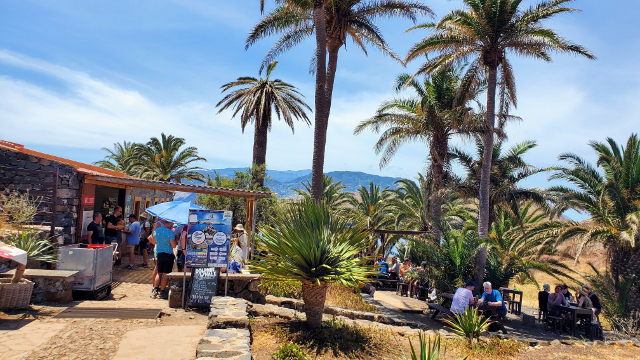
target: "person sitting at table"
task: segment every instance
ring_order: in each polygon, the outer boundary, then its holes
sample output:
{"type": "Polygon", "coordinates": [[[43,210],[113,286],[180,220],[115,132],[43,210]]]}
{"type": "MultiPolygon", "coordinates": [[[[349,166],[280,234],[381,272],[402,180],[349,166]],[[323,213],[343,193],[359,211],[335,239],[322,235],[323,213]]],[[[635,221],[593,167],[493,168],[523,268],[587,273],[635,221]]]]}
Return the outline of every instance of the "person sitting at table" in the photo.
{"type": "Polygon", "coordinates": [[[591,300],[588,295],[588,291],[583,288],[581,288],[580,292],[581,296],[578,302],[578,307],[592,310],[592,314],[591,316],[582,314],[577,314],[576,318],[576,322],[578,322],[581,318],[585,319],[589,322],[593,320],[593,317],[595,317],[596,309],[595,309],[591,300]]]}
{"type": "Polygon", "coordinates": [[[554,293],[549,294],[547,306],[549,316],[560,316],[564,317],[564,313],[561,311],[560,307],[566,305],[567,303],[562,293],[562,285],[556,285],[554,293]]]}
{"type": "Polygon", "coordinates": [[[405,258],[403,264],[400,265],[398,274],[401,281],[404,281],[404,278],[407,273],[411,270],[412,266],[411,261],[409,258],[405,258]]]}
{"type": "Polygon", "coordinates": [[[562,284],[562,291],[563,295],[567,302],[572,302],[573,300],[573,295],[569,292],[568,287],[565,283],[563,286],[562,284]]]}
{"type": "Polygon", "coordinates": [[[391,262],[391,264],[389,268],[389,279],[392,280],[397,280],[398,278],[398,273],[400,264],[399,264],[397,259],[396,257],[392,257],[391,262]]]}
{"type": "Polygon", "coordinates": [[[492,289],[492,283],[488,282],[483,283],[484,292],[478,302],[479,305],[486,305],[496,307],[495,311],[498,317],[503,319],[506,318],[507,313],[507,309],[503,299],[499,291],[492,289]]]}
{"type": "Polygon", "coordinates": [[[375,265],[374,265],[376,269],[378,269],[380,273],[381,274],[376,277],[379,279],[387,279],[388,277],[389,267],[388,263],[383,260],[383,258],[379,258],[375,265]]]}
{"type": "Polygon", "coordinates": [[[461,314],[467,311],[468,306],[474,304],[475,300],[472,292],[474,291],[475,287],[475,283],[471,280],[466,283],[464,289],[463,287],[459,287],[454,295],[450,309],[454,314],[461,314]]]}
{"type": "Polygon", "coordinates": [[[598,319],[599,322],[599,315],[601,312],[601,305],[598,297],[594,292],[590,291],[589,287],[586,285],[582,285],[581,290],[585,290],[588,294],[589,299],[591,300],[592,306],[595,310],[595,315],[598,319]]]}

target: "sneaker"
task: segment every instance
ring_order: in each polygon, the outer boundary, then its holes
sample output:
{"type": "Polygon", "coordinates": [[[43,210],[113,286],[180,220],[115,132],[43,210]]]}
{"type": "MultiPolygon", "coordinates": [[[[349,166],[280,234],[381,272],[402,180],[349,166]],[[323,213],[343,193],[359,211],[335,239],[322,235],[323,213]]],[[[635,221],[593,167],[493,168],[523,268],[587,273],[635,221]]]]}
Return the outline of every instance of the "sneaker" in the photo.
{"type": "Polygon", "coordinates": [[[161,289],[159,293],[159,298],[163,300],[167,300],[168,298],[168,290],[169,290],[168,288],[163,291],[161,289]]]}
{"type": "Polygon", "coordinates": [[[159,297],[160,293],[160,289],[156,287],[155,286],[152,290],[151,295],[150,297],[154,299],[160,298],[159,297]]]}
{"type": "Polygon", "coordinates": [[[131,264],[127,266],[126,265],[125,269],[129,269],[130,270],[134,269],[135,265],[134,267],[134,264],[131,264]]]}
{"type": "Polygon", "coordinates": [[[114,267],[117,267],[121,265],[121,259],[117,259],[115,262],[114,267]]]}
{"type": "Polygon", "coordinates": [[[145,264],[140,264],[139,267],[146,268],[148,268],[148,264],[144,263],[145,264]]]}

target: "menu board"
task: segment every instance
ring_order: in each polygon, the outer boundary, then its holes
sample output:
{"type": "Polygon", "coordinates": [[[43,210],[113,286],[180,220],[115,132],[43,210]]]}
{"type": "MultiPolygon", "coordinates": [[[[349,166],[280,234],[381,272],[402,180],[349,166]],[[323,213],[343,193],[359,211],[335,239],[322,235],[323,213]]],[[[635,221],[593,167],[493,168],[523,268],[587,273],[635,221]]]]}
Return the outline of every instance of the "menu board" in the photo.
{"type": "Polygon", "coordinates": [[[190,210],[187,234],[186,261],[186,266],[191,267],[227,267],[229,256],[229,247],[231,232],[232,211],[202,210],[190,210]]]}
{"type": "Polygon", "coordinates": [[[210,306],[212,297],[217,295],[218,282],[220,270],[217,268],[193,268],[191,271],[191,281],[187,303],[189,306],[200,307],[206,307],[210,306]]]}

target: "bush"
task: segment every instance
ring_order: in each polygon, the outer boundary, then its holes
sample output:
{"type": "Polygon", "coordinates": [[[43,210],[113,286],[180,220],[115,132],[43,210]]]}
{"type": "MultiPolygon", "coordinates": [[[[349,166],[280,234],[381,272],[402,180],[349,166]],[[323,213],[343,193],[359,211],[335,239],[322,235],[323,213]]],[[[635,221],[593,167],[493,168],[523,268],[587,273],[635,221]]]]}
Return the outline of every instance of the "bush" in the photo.
{"type": "Polygon", "coordinates": [[[272,360],[311,360],[311,357],[308,356],[305,351],[296,344],[289,343],[280,347],[279,351],[272,354],[272,360]]]}
{"type": "Polygon", "coordinates": [[[482,333],[486,331],[490,324],[489,319],[483,319],[475,308],[469,307],[463,314],[455,314],[452,318],[445,320],[453,332],[457,335],[461,337],[467,338],[470,345],[473,344],[474,339],[479,338],[482,333]]]}
{"type": "Polygon", "coordinates": [[[441,338],[439,334],[435,336],[435,339],[432,346],[431,339],[427,340],[427,335],[423,332],[419,332],[419,347],[417,353],[412,341],[410,341],[411,353],[409,358],[402,348],[401,349],[403,355],[406,360],[438,360],[445,359],[446,347],[444,351],[441,351],[441,338]]]}

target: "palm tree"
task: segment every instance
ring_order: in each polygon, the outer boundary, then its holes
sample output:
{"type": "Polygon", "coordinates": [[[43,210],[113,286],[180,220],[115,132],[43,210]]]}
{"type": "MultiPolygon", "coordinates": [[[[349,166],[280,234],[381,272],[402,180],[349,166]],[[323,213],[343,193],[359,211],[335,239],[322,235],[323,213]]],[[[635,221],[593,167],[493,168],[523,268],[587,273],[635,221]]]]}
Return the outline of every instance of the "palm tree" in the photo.
{"type": "Polygon", "coordinates": [[[316,73],[314,148],[312,172],[312,193],[317,202],[321,199],[322,183],[327,128],[339,51],[346,43],[348,37],[367,54],[365,43],[377,47],[394,58],[399,59],[390,49],[374,21],[381,17],[403,17],[415,22],[418,14],[432,15],[431,9],[421,3],[398,0],[366,1],[360,0],[283,0],[275,2],[282,4],[267,15],[254,27],[246,41],[246,49],[260,39],[279,33],[283,34],[265,57],[263,65],[306,39],[315,33],[316,41],[316,52],[312,62],[315,63],[316,73]],[[329,54],[329,64],[325,68],[327,50],[329,54]]]}
{"type": "Polygon", "coordinates": [[[492,225],[492,230],[488,239],[489,245],[487,280],[496,286],[503,286],[507,287],[512,279],[518,278],[519,282],[531,282],[538,286],[533,271],[537,271],[545,273],[559,280],[561,276],[573,280],[570,273],[575,272],[564,264],[554,259],[544,256],[551,253],[544,246],[544,239],[536,236],[539,228],[547,222],[547,214],[529,202],[520,208],[519,216],[515,216],[509,211],[499,207],[496,213],[496,218],[492,225]]]}
{"type": "Polygon", "coordinates": [[[556,0],[541,2],[524,10],[520,7],[522,0],[463,0],[467,8],[460,10],[455,10],[446,15],[436,24],[425,24],[414,28],[427,28],[436,30],[410,49],[406,58],[406,63],[424,55],[431,55],[426,63],[420,67],[416,74],[431,73],[459,64],[470,64],[465,76],[465,82],[473,83],[486,80],[488,84],[485,123],[483,164],[480,181],[478,234],[482,239],[487,238],[490,226],[490,174],[493,151],[495,119],[496,115],[496,88],[500,85],[500,101],[498,113],[506,114],[510,105],[517,106],[515,80],[507,54],[529,57],[551,62],[550,52],[566,52],[585,56],[590,59],[596,59],[590,51],[563,38],[554,31],[543,27],[541,22],[560,13],[579,11],[565,5],[574,0],[556,0]]]}
{"type": "MultiPolygon", "coordinates": [[[[323,177],[323,183],[321,200],[327,203],[328,206],[335,211],[342,212],[344,205],[348,204],[353,195],[351,193],[344,191],[346,188],[341,181],[335,182],[333,178],[325,175],[323,177]]],[[[300,182],[304,189],[293,189],[297,194],[305,199],[313,198],[311,189],[313,187],[307,178],[306,183],[300,182]]]]}
{"type": "Polygon", "coordinates": [[[104,159],[93,163],[103,168],[123,173],[131,176],[135,176],[139,175],[139,171],[135,167],[136,160],[140,151],[140,144],[124,141],[123,144],[118,143],[114,143],[113,150],[106,148],[101,149],[109,153],[107,154],[104,159]]]}
{"type": "Polygon", "coordinates": [[[140,169],[140,177],[144,178],[169,182],[174,181],[179,183],[184,180],[205,182],[206,178],[202,173],[195,171],[204,169],[200,167],[189,166],[192,163],[198,161],[206,161],[205,158],[198,156],[198,150],[194,147],[190,147],[180,150],[185,144],[184,138],[179,138],[172,135],[166,136],[163,132],[160,139],[153,137],[146,144],[142,146],[137,160],[134,165],[140,169]]]}
{"type": "Polygon", "coordinates": [[[374,274],[373,269],[364,265],[368,258],[357,258],[357,254],[368,247],[368,237],[364,227],[360,224],[351,224],[344,218],[336,215],[325,202],[317,203],[310,198],[300,202],[293,202],[285,209],[284,214],[270,225],[260,228],[259,246],[268,252],[249,265],[267,278],[278,280],[301,281],[304,305],[308,324],[311,328],[320,328],[327,288],[330,283],[335,282],[351,285],[361,282],[368,282],[367,277],[374,274]]]}
{"type": "MultiPolygon", "coordinates": [[[[521,201],[531,201],[547,211],[548,207],[543,191],[536,188],[522,188],[518,183],[536,174],[547,171],[547,169],[536,168],[525,161],[522,156],[531,149],[537,146],[536,141],[525,141],[509,148],[503,155],[502,151],[503,141],[498,141],[493,148],[490,162],[491,166],[490,171],[489,215],[488,219],[490,226],[495,220],[495,213],[498,206],[507,209],[514,217],[519,218],[520,214],[519,205],[521,201]]],[[[455,186],[455,190],[465,199],[477,199],[482,191],[482,172],[486,162],[484,156],[486,152],[484,142],[476,138],[476,158],[457,148],[453,148],[449,156],[452,161],[456,161],[466,170],[466,178],[455,186]]],[[[487,247],[485,244],[480,250],[476,259],[476,279],[480,284],[485,271],[487,247]]]]}
{"type": "Polygon", "coordinates": [[[560,154],[559,159],[568,163],[570,167],[558,167],[550,178],[568,181],[574,187],[555,186],[548,189],[559,213],[570,208],[591,215],[590,221],[556,223],[556,227],[550,227],[550,237],[558,243],[570,239],[575,239],[581,241],[577,257],[588,243],[601,242],[608,250],[610,270],[617,289],[622,277],[632,276],[640,266],[640,234],[637,229],[640,222],[640,140],[636,134],[632,134],[626,143],[626,147],[620,146],[611,138],[607,138],[607,144],[593,141],[589,143],[598,156],[597,165],[602,172],[582,158],[572,153],[560,154]]]}
{"type": "Polygon", "coordinates": [[[220,108],[219,113],[229,108],[234,107],[233,118],[242,111],[241,116],[241,126],[243,133],[248,123],[253,122],[255,126],[253,153],[253,167],[254,167],[252,183],[260,187],[264,186],[265,170],[268,133],[272,125],[272,116],[273,112],[281,119],[294,131],[294,119],[302,120],[309,125],[311,124],[304,110],[312,110],[302,99],[303,95],[293,86],[278,79],[272,80],[269,77],[277,65],[277,61],[268,64],[266,78],[242,77],[233,82],[222,85],[223,92],[237,87],[241,88],[226,95],[216,106],[220,108]]]}
{"type": "Polygon", "coordinates": [[[368,129],[378,133],[385,129],[374,148],[377,154],[382,153],[380,164],[381,168],[387,165],[401,146],[411,142],[425,142],[429,148],[430,172],[433,178],[431,192],[431,216],[433,220],[434,238],[440,238],[440,227],[442,208],[442,187],[445,167],[448,162],[449,140],[455,136],[468,136],[471,132],[480,130],[474,118],[474,112],[466,103],[475,99],[482,88],[463,88],[461,69],[448,68],[435,73],[420,83],[407,74],[400,75],[396,81],[395,90],[398,91],[408,86],[416,92],[417,97],[406,99],[395,99],[382,103],[375,116],[360,123],[353,132],[357,135],[368,129]]]}
{"type": "MultiPolygon", "coordinates": [[[[354,222],[362,225],[368,230],[384,229],[389,230],[394,228],[394,219],[391,211],[391,199],[394,193],[387,187],[381,190],[381,185],[376,185],[371,181],[368,188],[362,185],[356,190],[356,195],[347,200],[347,204],[351,207],[349,212],[354,222]]],[[[374,233],[370,231],[370,245],[367,254],[379,253],[384,257],[387,246],[382,242],[378,248],[378,236],[374,233]]],[[[388,244],[393,242],[393,240],[386,243],[388,244]]]]}

